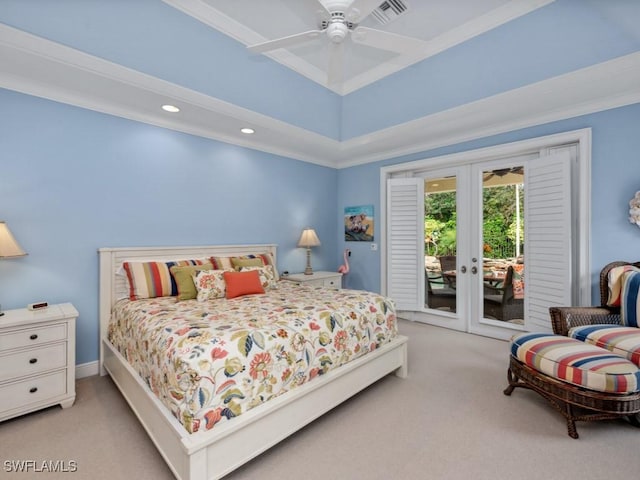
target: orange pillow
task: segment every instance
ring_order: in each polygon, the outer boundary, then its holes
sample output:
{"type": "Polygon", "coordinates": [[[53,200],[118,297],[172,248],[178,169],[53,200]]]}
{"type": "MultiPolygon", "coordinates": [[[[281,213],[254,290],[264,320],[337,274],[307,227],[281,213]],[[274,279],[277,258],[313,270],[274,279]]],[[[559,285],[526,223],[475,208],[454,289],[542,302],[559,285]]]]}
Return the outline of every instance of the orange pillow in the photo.
{"type": "Polygon", "coordinates": [[[235,272],[224,272],[224,278],[226,285],[226,298],[229,299],[244,295],[257,294],[261,294],[265,293],[257,270],[251,270],[253,271],[235,272]]]}

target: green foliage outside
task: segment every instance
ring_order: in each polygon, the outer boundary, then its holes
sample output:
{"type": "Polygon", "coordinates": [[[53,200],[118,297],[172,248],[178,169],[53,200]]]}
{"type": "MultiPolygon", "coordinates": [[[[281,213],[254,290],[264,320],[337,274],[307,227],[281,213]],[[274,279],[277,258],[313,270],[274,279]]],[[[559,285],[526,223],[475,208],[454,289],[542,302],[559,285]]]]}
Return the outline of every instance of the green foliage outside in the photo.
{"type": "MultiPolygon", "coordinates": [[[[487,188],[483,188],[483,224],[484,258],[507,258],[516,256],[516,248],[515,244],[517,223],[516,206],[516,185],[507,185],[487,188]]],[[[425,254],[435,256],[456,254],[456,192],[443,192],[425,195],[425,254]]],[[[521,253],[524,242],[524,192],[520,185],[519,201],[520,205],[520,235],[521,253]]]]}

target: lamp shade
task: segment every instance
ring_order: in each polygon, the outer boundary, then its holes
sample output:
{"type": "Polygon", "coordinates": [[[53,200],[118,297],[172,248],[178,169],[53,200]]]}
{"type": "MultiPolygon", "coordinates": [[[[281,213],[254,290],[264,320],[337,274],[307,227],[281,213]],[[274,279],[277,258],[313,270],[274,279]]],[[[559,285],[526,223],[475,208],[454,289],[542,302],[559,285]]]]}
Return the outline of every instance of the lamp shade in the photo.
{"type": "Polygon", "coordinates": [[[304,230],[303,230],[298,243],[298,247],[313,247],[318,246],[321,244],[319,239],[314,229],[309,228],[304,230]]]}
{"type": "Polygon", "coordinates": [[[0,258],[6,258],[23,256],[28,255],[20,246],[16,241],[9,229],[4,221],[0,221],[0,258]]]}

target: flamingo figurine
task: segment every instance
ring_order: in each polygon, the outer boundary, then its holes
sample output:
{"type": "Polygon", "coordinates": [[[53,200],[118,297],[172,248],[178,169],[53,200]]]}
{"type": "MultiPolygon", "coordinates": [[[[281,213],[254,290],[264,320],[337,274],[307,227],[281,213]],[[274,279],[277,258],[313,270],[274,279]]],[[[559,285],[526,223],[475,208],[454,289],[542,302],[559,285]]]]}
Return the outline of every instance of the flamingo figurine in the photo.
{"type": "Polygon", "coordinates": [[[344,252],[344,261],[345,263],[338,268],[338,272],[343,274],[347,274],[349,272],[349,268],[348,257],[351,253],[349,249],[345,249],[344,252]]]}

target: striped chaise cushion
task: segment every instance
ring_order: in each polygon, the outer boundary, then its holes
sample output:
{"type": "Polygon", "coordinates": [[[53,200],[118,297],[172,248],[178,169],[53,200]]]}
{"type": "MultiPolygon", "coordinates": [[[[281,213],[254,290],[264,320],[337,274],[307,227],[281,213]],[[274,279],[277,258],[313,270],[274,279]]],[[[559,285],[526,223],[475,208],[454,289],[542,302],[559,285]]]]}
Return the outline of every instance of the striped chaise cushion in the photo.
{"type": "Polygon", "coordinates": [[[603,349],[572,338],[546,333],[527,333],[514,336],[511,342],[511,354],[521,362],[536,370],[549,376],[587,389],[602,392],[623,394],[637,392],[640,384],[640,369],[627,359],[603,349]]]}
{"type": "Polygon", "coordinates": [[[612,352],[623,356],[635,364],[640,367],[640,328],[612,325],[590,325],[575,327],[569,330],[568,336],[593,345],[604,348],[612,352]]]}

